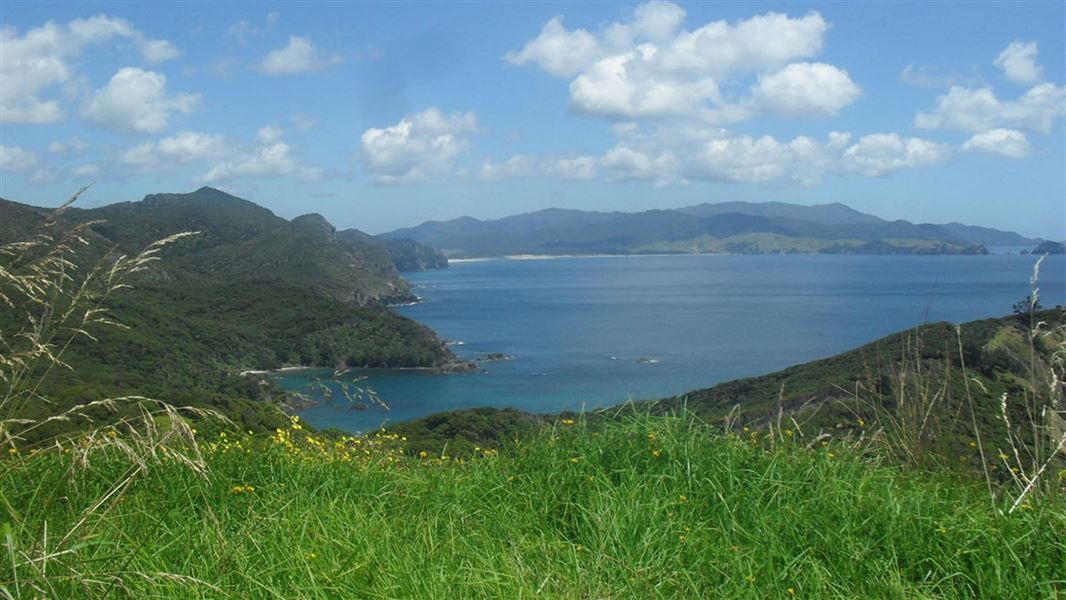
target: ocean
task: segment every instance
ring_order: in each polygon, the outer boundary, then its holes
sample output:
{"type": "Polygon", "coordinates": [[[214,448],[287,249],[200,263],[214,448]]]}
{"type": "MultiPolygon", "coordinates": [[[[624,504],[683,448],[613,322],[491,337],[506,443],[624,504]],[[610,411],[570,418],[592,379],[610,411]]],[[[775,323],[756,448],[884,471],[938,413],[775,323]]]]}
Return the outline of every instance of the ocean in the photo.
{"type": "MultiPolygon", "coordinates": [[[[902,329],[933,321],[960,322],[1009,314],[1014,303],[1028,295],[1035,257],[1016,255],[966,256],[681,255],[665,256],[562,258],[546,260],[494,260],[453,264],[448,270],[406,274],[422,302],[398,311],[435,329],[461,358],[474,358],[486,353],[505,353],[513,360],[483,363],[484,372],[441,376],[417,371],[360,370],[347,376],[375,392],[389,407],[372,406],[362,409],[323,402],[300,413],[312,425],[358,432],[443,411],[482,406],[512,407],[535,412],[590,409],[637,399],[668,397],[736,378],[762,374],[844,351],[902,329]]],[[[1045,258],[1038,286],[1044,307],[1066,303],[1066,256],[1045,258]]],[[[283,386],[321,396],[306,386],[317,378],[329,378],[330,370],[279,373],[276,380],[283,386]]]]}

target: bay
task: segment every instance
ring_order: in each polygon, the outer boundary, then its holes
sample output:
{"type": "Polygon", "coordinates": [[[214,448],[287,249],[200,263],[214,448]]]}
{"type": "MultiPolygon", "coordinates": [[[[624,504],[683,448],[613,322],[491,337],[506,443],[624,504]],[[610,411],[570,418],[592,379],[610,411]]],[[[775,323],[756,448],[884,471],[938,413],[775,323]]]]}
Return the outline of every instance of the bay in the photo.
{"type": "MultiPolygon", "coordinates": [[[[497,352],[514,356],[510,361],[483,363],[484,373],[438,375],[414,371],[361,370],[347,377],[366,377],[358,384],[373,389],[390,407],[372,406],[364,410],[323,402],[300,413],[312,425],[357,432],[442,411],[481,406],[512,407],[535,412],[589,409],[636,399],[662,398],[744,376],[758,375],[844,351],[899,330],[932,321],[960,322],[1009,314],[1014,303],[1028,295],[1035,257],[1014,255],[968,256],[677,255],[661,256],[562,258],[546,260],[494,260],[453,264],[449,269],[407,275],[423,302],[399,311],[435,329],[442,338],[459,342],[451,347],[464,359],[497,352]]],[[[1066,256],[1047,256],[1038,282],[1044,306],[1066,303],[1066,256]]],[[[317,377],[329,377],[330,370],[279,373],[276,379],[284,387],[322,396],[306,386],[317,377]]]]}

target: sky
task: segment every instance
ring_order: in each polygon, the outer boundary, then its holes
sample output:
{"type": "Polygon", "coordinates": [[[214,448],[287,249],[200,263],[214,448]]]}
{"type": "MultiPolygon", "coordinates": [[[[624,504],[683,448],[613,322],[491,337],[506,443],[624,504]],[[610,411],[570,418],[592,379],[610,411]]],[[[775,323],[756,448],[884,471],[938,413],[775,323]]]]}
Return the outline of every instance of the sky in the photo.
{"type": "Polygon", "coordinates": [[[1066,239],[1066,2],[815,3],[701,2],[490,3],[4,2],[0,4],[0,197],[43,206],[55,206],[85,184],[94,184],[79,202],[90,207],[209,185],[254,201],[287,218],[317,211],[339,228],[356,227],[372,233],[467,215],[487,219],[552,207],[630,211],[727,201],[839,202],[885,218],[991,226],[1050,239],[1066,239]]]}

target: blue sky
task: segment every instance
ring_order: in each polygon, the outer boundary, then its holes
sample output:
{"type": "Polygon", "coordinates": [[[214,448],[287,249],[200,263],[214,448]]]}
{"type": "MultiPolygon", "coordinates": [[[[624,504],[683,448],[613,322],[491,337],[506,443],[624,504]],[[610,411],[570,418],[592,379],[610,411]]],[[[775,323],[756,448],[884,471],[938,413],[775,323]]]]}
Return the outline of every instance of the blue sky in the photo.
{"type": "Polygon", "coordinates": [[[963,221],[1057,239],[1066,238],[1066,91],[1066,3],[1040,3],[388,3],[6,3],[0,5],[0,196],[33,204],[54,205],[84,183],[96,182],[82,203],[92,206],[211,184],[264,205],[285,217],[319,211],[336,225],[376,232],[465,215],[493,218],[552,206],[596,210],[641,210],[719,201],[842,202],[879,216],[923,222],[963,221]]]}

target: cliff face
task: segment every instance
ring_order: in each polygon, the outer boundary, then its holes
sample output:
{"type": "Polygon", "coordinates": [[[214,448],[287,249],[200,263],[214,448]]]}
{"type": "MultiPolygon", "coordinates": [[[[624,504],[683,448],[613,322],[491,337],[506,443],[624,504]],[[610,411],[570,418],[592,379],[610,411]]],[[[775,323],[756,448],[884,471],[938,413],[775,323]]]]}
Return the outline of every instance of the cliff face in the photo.
{"type": "Polygon", "coordinates": [[[448,267],[448,261],[443,253],[435,249],[406,238],[390,239],[383,240],[393,263],[399,271],[420,271],[436,269],[443,269],[448,267]]]}

